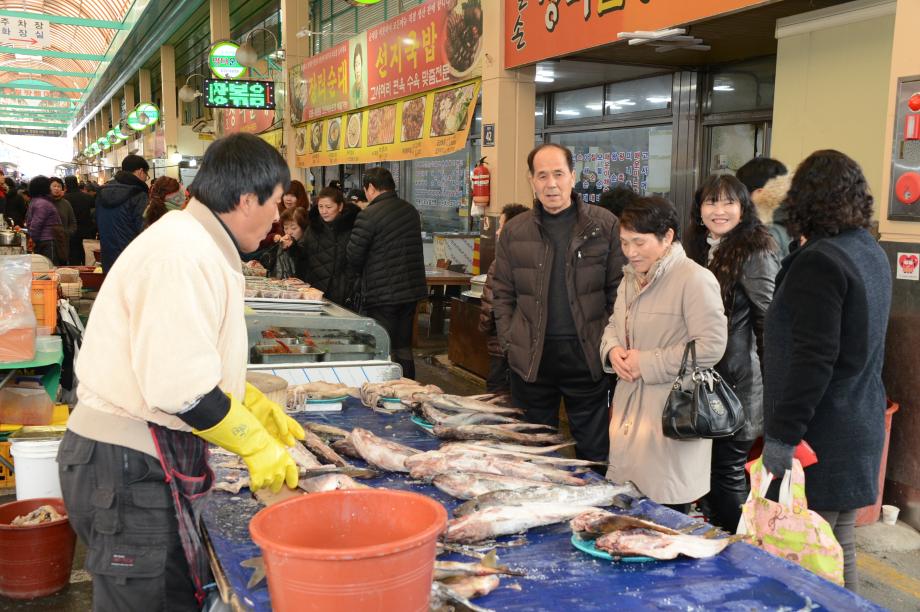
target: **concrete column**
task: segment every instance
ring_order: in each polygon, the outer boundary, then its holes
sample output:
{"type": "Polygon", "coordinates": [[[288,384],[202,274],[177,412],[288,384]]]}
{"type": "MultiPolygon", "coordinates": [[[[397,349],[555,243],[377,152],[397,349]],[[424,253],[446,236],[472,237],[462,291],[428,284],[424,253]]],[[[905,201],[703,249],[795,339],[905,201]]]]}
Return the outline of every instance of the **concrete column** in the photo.
{"type": "MultiPolygon", "coordinates": [[[[162,100],[161,119],[164,123],[164,128],[167,159],[173,151],[178,151],[178,131],[180,123],[177,95],[175,68],[175,51],[173,46],[163,45],[160,50],[160,56],[162,91],[161,96],[162,100]]],[[[166,174],[174,178],[179,179],[179,169],[177,164],[171,160],[167,163],[166,174]]]]}
{"type": "Polygon", "coordinates": [[[136,103],[145,102],[153,102],[150,70],[144,69],[140,69],[138,72],[139,86],[139,99],[136,103]]]}
{"type": "Polygon", "coordinates": [[[210,22],[211,40],[212,44],[222,40],[229,40],[231,36],[230,21],[230,11],[229,0],[210,0],[209,4],[210,12],[210,22]]]}
{"type": "Polygon", "coordinates": [[[296,163],[294,122],[301,119],[292,117],[291,110],[293,106],[291,100],[294,92],[291,86],[295,78],[300,78],[299,69],[303,59],[311,55],[312,46],[310,37],[297,38],[297,32],[304,28],[311,28],[309,4],[298,0],[282,0],[281,4],[282,44],[286,54],[283,73],[286,96],[286,106],[283,110],[283,140],[285,157],[294,177],[303,180],[306,175],[307,169],[297,168],[296,163]],[[296,69],[297,75],[292,74],[296,69]]]}
{"type": "Polygon", "coordinates": [[[494,257],[494,232],[501,209],[506,203],[517,202],[530,207],[533,200],[533,193],[528,177],[526,157],[534,145],[535,67],[531,66],[512,70],[504,70],[504,47],[503,30],[505,2],[483,2],[482,111],[482,125],[495,124],[495,147],[482,147],[481,155],[485,157],[491,173],[491,200],[487,213],[490,218],[488,223],[484,222],[480,249],[481,265],[484,272],[494,257]]]}

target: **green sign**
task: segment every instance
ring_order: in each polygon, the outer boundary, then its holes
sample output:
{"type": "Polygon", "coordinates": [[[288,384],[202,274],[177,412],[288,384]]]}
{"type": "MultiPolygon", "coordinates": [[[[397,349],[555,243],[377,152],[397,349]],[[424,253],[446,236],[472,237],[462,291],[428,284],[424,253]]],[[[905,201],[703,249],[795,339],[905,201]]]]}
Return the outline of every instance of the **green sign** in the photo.
{"type": "Polygon", "coordinates": [[[112,144],[105,136],[98,138],[97,143],[100,148],[104,150],[111,148],[112,144]]]}
{"type": "Polygon", "coordinates": [[[204,84],[205,91],[204,102],[205,107],[222,108],[270,110],[275,108],[274,81],[255,81],[245,80],[237,81],[218,79],[205,79],[204,84]]]}
{"type": "Polygon", "coordinates": [[[247,74],[248,68],[240,64],[236,59],[236,51],[239,49],[239,45],[231,41],[222,41],[212,45],[209,57],[209,66],[212,73],[217,79],[237,79],[247,74]]]}
{"type": "Polygon", "coordinates": [[[127,125],[132,129],[136,131],[140,131],[157,122],[160,116],[160,112],[157,106],[148,102],[142,102],[135,107],[127,116],[126,121],[127,125]]]}

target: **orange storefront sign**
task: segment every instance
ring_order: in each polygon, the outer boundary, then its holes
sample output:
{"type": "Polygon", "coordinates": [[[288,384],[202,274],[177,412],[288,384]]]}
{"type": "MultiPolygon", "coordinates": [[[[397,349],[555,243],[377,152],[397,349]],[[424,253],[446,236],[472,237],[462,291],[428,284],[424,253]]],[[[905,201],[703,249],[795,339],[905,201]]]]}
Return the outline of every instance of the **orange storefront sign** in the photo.
{"type": "Polygon", "coordinates": [[[688,24],[716,15],[733,12],[768,3],[770,0],[505,0],[504,40],[505,50],[505,68],[514,68],[546,59],[559,57],[617,41],[619,32],[655,30],[688,24]]]}

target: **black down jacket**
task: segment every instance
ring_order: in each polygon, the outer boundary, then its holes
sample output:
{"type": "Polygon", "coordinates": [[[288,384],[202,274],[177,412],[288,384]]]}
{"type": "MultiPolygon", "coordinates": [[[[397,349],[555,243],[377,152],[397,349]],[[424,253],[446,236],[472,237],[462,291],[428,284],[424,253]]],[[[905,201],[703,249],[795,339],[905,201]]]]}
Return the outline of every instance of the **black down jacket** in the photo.
{"type": "Polygon", "coordinates": [[[101,246],[103,270],[108,272],[122,252],[134,238],[138,236],[143,228],[143,212],[148,202],[149,189],[147,185],[133,174],[125,171],[119,171],[112,180],[105,184],[99,191],[96,197],[96,216],[101,246]]]}
{"type": "Polygon", "coordinates": [[[340,305],[349,297],[354,287],[355,274],[347,268],[346,251],[351,232],[360,208],[350,203],[345,205],[341,213],[330,224],[323,221],[316,206],[312,207],[309,212],[310,224],[304,236],[304,246],[306,282],[324,292],[326,298],[340,305]]]}
{"type": "Polygon", "coordinates": [[[395,192],[389,191],[379,195],[357,216],[347,248],[347,259],[349,267],[355,274],[359,275],[364,307],[411,303],[425,298],[427,294],[423,248],[421,234],[421,220],[418,212],[411,204],[397,196],[395,192]]]}
{"type": "Polygon", "coordinates": [[[732,292],[732,301],[728,311],[728,338],[724,356],[715,368],[723,378],[732,385],[745,410],[746,423],[734,436],[734,440],[751,441],[763,434],[763,390],[762,375],[763,335],[765,316],[773,297],[775,278],[779,270],[779,262],[775,252],[759,251],[749,256],[743,267],[741,275],[732,292]]]}
{"type": "Polygon", "coordinates": [[[619,221],[607,209],[582,203],[573,195],[577,219],[566,254],[565,287],[549,287],[554,246],[543,228],[543,206],[537,201],[531,211],[516,216],[504,226],[497,247],[496,266],[492,279],[493,298],[492,303],[500,345],[507,353],[510,368],[529,383],[535,381],[541,361],[547,321],[549,291],[566,291],[582,348],[593,379],[600,380],[603,371],[598,352],[602,335],[612,312],[625,261],[619,242],[619,221]]]}

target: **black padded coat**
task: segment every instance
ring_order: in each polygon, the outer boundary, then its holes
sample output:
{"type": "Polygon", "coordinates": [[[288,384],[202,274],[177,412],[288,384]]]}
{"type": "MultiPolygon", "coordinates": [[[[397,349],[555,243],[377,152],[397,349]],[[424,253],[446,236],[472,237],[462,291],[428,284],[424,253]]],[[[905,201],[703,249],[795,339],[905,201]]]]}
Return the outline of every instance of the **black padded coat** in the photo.
{"type": "Polygon", "coordinates": [[[358,214],[346,249],[348,266],[359,278],[364,307],[414,303],[426,297],[427,291],[421,229],[421,220],[417,209],[408,202],[399,198],[395,192],[389,191],[380,194],[358,214]]]}
{"type": "Polygon", "coordinates": [[[360,209],[356,205],[348,203],[337,218],[329,223],[323,221],[316,206],[312,207],[309,212],[310,224],[305,233],[303,241],[304,249],[305,281],[324,292],[326,298],[342,306],[353,290],[355,277],[354,273],[348,269],[346,259],[346,250],[355,221],[360,209]]]}

